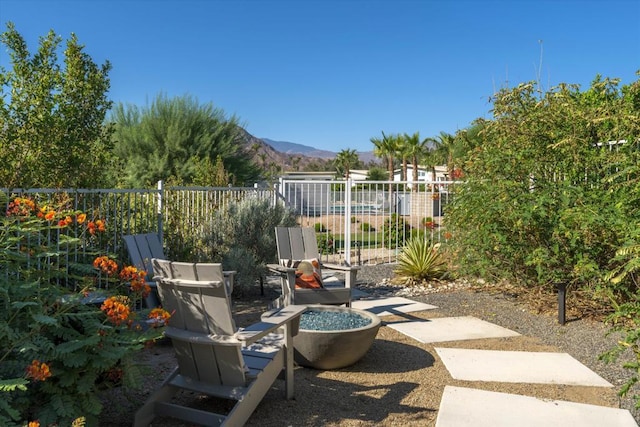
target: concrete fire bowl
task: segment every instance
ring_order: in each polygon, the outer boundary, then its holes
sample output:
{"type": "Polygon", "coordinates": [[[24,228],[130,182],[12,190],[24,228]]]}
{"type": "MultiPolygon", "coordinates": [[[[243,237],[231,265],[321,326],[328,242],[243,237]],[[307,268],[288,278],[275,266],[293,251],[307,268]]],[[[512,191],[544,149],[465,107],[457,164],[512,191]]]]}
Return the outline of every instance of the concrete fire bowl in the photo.
{"type": "Polygon", "coordinates": [[[381,322],[378,316],[367,311],[353,308],[319,305],[311,305],[308,309],[315,312],[344,312],[370,320],[367,325],[348,329],[328,330],[320,330],[304,329],[302,324],[298,333],[294,338],[294,359],[300,365],[321,370],[328,370],[341,368],[349,366],[361,359],[371,347],[380,327],[381,322]]]}

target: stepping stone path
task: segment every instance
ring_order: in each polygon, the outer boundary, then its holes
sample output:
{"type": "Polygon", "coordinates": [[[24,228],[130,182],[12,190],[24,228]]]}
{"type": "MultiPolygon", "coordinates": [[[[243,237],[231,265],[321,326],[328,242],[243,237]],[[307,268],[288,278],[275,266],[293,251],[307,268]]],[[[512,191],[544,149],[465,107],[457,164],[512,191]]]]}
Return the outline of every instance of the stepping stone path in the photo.
{"type": "MultiPolygon", "coordinates": [[[[638,425],[628,410],[563,401],[547,400],[513,394],[493,392],[471,388],[446,386],[441,401],[435,427],[527,427],[556,426],[605,427],[637,427],[638,425]]],[[[501,351],[436,347],[436,351],[454,379],[470,381],[482,381],[551,384],[564,384],[572,386],[612,387],[612,385],[568,354],[564,353],[501,351]]],[[[386,325],[422,343],[429,343],[503,337],[515,337],[521,334],[471,316],[409,320],[397,322],[387,322],[386,325]]],[[[353,302],[352,307],[368,310],[381,316],[433,309],[437,307],[400,297],[368,297],[364,294],[361,299],[353,302]]]]}

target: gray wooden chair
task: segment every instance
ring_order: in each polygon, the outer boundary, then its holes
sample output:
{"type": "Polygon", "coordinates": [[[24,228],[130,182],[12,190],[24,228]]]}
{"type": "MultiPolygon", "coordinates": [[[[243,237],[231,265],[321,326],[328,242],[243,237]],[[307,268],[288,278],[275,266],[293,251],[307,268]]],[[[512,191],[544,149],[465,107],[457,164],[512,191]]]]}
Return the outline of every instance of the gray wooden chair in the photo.
{"type": "Polygon", "coordinates": [[[301,227],[276,227],[275,231],[278,254],[279,264],[269,264],[268,267],[271,271],[280,275],[282,287],[282,296],[275,302],[275,306],[285,306],[289,304],[297,304],[301,305],[316,304],[351,305],[352,295],[352,287],[356,282],[358,267],[322,263],[318,248],[315,230],[311,228],[301,227]],[[323,274],[323,289],[296,289],[296,270],[295,266],[298,261],[311,259],[318,260],[323,274]],[[338,279],[335,274],[337,272],[344,276],[343,280],[338,279]],[[325,275],[326,272],[332,272],[334,275],[325,275]]]}
{"type": "MultiPolygon", "coordinates": [[[[147,272],[147,284],[151,287],[152,291],[145,299],[145,305],[149,308],[158,307],[160,303],[156,287],[156,282],[152,280],[154,273],[154,268],[151,260],[154,258],[163,260],[166,259],[162,245],[158,233],[144,233],[146,234],[125,235],[123,237],[132,265],[147,272]]],[[[224,271],[225,282],[232,293],[234,283],[235,271],[224,271]]]]}
{"type": "Polygon", "coordinates": [[[175,369],[137,412],[135,418],[135,426],[148,426],[156,416],[168,416],[203,425],[243,426],[278,377],[284,373],[286,398],[291,399],[294,395],[293,372],[293,337],[298,331],[300,315],[306,307],[295,305],[265,313],[260,322],[238,331],[231,313],[230,293],[224,283],[221,264],[206,264],[182,263],[153,259],[156,280],[163,307],[173,314],[166,329],[166,334],[172,341],[178,363],[175,369]],[[181,389],[235,402],[234,406],[228,413],[220,414],[185,406],[172,402],[172,398],[181,389]],[[208,275],[212,280],[203,280],[208,275]]]}

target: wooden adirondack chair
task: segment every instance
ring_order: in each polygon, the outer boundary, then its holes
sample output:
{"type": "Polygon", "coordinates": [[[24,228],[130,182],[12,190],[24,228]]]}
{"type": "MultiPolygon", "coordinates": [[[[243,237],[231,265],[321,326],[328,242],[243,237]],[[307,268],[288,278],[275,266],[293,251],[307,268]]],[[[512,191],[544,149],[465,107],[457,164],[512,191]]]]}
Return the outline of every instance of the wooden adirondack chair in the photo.
{"type": "Polygon", "coordinates": [[[279,264],[268,264],[269,269],[281,276],[282,290],[282,296],[275,302],[275,306],[285,306],[289,304],[298,304],[302,305],[315,304],[351,305],[352,295],[352,286],[355,285],[358,267],[332,264],[322,264],[320,256],[315,232],[313,228],[290,227],[276,227],[275,231],[278,254],[279,264]],[[296,288],[296,264],[303,260],[317,260],[323,273],[327,271],[344,273],[344,281],[339,280],[334,276],[324,276],[322,280],[324,288],[318,289],[304,289],[296,288]]]}
{"type": "MultiPolygon", "coordinates": [[[[152,280],[154,273],[154,268],[151,260],[154,258],[163,260],[166,259],[158,233],[145,233],[147,234],[125,235],[123,237],[132,265],[147,272],[147,282],[153,291],[145,299],[146,307],[151,308],[159,306],[160,302],[156,287],[156,282],[152,280]]],[[[231,294],[233,288],[235,271],[224,271],[225,282],[231,294]]]]}
{"type": "Polygon", "coordinates": [[[179,364],[161,386],[136,413],[135,426],[148,426],[156,416],[169,416],[204,425],[243,426],[280,374],[284,372],[286,399],[292,399],[294,394],[293,373],[293,337],[298,331],[300,314],[306,309],[302,306],[291,306],[263,314],[261,322],[238,331],[232,316],[229,291],[224,282],[221,265],[207,264],[182,263],[153,259],[159,293],[164,308],[173,314],[166,329],[166,336],[171,338],[179,364]],[[227,414],[219,414],[172,403],[172,397],[181,389],[237,402],[227,414]],[[202,280],[210,274],[212,280],[202,280]]]}

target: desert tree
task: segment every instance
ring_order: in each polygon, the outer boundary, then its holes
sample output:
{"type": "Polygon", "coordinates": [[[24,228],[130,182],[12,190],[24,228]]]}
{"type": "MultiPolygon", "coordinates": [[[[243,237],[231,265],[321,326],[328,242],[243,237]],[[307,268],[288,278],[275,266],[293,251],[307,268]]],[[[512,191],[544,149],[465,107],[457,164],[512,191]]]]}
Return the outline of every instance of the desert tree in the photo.
{"type": "Polygon", "coordinates": [[[197,167],[206,159],[213,165],[221,159],[225,170],[229,175],[230,183],[241,185],[256,179],[259,174],[258,168],[250,158],[249,148],[245,147],[238,120],[235,116],[228,117],[222,109],[214,107],[212,103],[201,103],[195,98],[188,95],[172,98],[160,94],[146,107],[118,104],[114,109],[111,119],[115,127],[114,138],[114,153],[122,163],[122,185],[139,187],[152,185],[159,180],[174,179],[185,184],[191,184],[197,174],[197,167]]]}
{"type": "Polygon", "coordinates": [[[61,65],[58,57],[61,49],[62,39],[52,29],[46,36],[40,37],[38,51],[32,56],[24,39],[18,32],[13,23],[8,22],[6,31],[0,35],[0,41],[8,49],[10,69],[0,68],[0,159],[0,185],[7,187],[93,187],[103,185],[110,162],[111,128],[104,125],[105,117],[112,104],[107,97],[110,86],[108,74],[112,67],[108,61],[99,67],[84,50],[75,34],[71,35],[62,54],[64,58],[61,65]]]}

